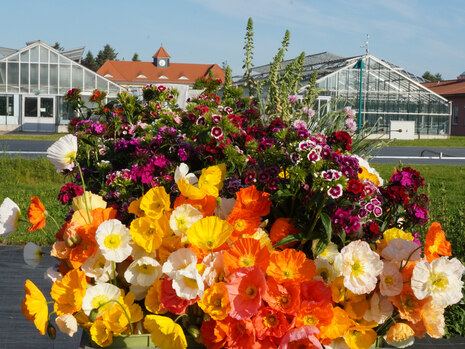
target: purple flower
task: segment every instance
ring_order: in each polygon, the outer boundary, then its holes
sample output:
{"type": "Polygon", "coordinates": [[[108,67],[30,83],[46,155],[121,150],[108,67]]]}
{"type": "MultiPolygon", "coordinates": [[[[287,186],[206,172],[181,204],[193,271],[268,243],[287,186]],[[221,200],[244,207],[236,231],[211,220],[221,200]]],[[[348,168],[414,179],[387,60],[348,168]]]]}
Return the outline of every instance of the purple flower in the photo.
{"type": "Polygon", "coordinates": [[[221,115],[212,115],[211,118],[212,116],[212,120],[214,124],[218,124],[220,121],[221,123],[222,117],[221,115]]]}
{"type": "Polygon", "coordinates": [[[244,180],[246,184],[248,184],[252,183],[256,181],[256,173],[251,171],[247,171],[245,176],[245,180],[244,180]]]}
{"type": "Polygon", "coordinates": [[[301,158],[299,154],[297,153],[291,153],[290,156],[290,161],[291,159],[292,163],[297,164],[301,161],[301,158]]]}
{"type": "Polygon", "coordinates": [[[258,180],[263,183],[267,183],[270,179],[270,174],[265,171],[260,171],[258,175],[258,180]]]}
{"type": "Polygon", "coordinates": [[[279,179],[278,177],[275,177],[271,179],[268,184],[268,188],[271,190],[276,190],[278,189],[279,179]]]}

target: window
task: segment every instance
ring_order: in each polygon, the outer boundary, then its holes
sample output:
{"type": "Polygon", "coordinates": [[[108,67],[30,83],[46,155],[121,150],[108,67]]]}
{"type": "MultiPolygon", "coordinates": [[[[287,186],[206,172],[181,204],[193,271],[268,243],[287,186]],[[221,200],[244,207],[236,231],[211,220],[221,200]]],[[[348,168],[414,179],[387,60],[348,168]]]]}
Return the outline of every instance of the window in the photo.
{"type": "Polygon", "coordinates": [[[454,106],[453,108],[452,119],[452,125],[458,125],[458,110],[459,110],[458,106],[454,106]]]}
{"type": "Polygon", "coordinates": [[[12,95],[1,95],[0,98],[0,116],[9,116],[13,115],[14,111],[14,100],[12,95]]]}

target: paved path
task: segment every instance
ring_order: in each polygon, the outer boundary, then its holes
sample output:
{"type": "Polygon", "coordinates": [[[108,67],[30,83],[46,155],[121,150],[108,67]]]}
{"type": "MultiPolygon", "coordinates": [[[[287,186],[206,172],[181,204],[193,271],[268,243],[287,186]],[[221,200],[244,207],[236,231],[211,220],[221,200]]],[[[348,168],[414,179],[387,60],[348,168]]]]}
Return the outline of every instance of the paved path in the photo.
{"type": "MultiPolygon", "coordinates": [[[[71,338],[63,334],[57,329],[57,338],[53,341],[46,336],[42,336],[31,322],[24,318],[21,311],[21,303],[24,296],[24,284],[26,279],[33,281],[36,285],[44,294],[48,300],[51,300],[50,295],[50,283],[43,278],[43,274],[47,268],[54,265],[55,261],[51,256],[45,255],[39,267],[34,269],[26,265],[23,260],[23,251],[22,247],[16,246],[0,246],[0,269],[2,273],[0,280],[0,349],[47,349],[51,348],[60,349],[75,349],[79,348],[80,332],[71,338]]],[[[433,340],[425,338],[421,340],[417,340],[415,345],[409,348],[420,349],[447,348],[465,348],[465,338],[455,338],[448,340],[433,340]]],[[[43,249],[48,251],[51,249],[43,249]]]]}
{"type": "Polygon", "coordinates": [[[51,300],[50,293],[50,283],[44,279],[43,275],[45,270],[49,267],[54,265],[55,261],[51,256],[45,254],[40,266],[34,269],[25,264],[22,254],[23,248],[16,246],[0,246],[0,269],[1,273],[0,284],[0,349],[48,349],[52,348],[61,349],[70,349],[79,348],[80,332],[72,338],[62,333],[57,328],[57,337],[53,342],[47,335],[42,336],[32,323],[23,316],[21,309],[21,303],[24,296],[24,284],[26,279],[30,279],[44,294],[47,300],[51,300]]]}

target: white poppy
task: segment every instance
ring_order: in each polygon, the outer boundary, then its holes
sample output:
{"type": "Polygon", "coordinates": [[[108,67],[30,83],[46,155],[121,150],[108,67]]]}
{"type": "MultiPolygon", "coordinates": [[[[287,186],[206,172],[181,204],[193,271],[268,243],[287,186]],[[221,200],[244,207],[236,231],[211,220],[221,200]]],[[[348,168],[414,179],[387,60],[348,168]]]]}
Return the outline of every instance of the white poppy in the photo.
{"type": "Polygon", "coordinates": [[[86,191],[85,194],[77,196],[72,200],[72,208],[74,211],[78,211],[84,209],[91,211],[97,208],[105,208],[107,207],[107,203],[101,196],[88,191],[86,191]]]}
{"type": "Polygon", "coordinates": [[[181,163],[176,169],[175,172],[174,177],[176,184],[180,179],[184,179],[187,183],[194,185],[198,183],[198,179],[193,173],[189,173],[189,167],[185,163],[181,163]]]}
{"type": "Polygon", "coordinates": [[[58,271],[56,267],[49,267],[44,273],[44,278],[45,280],[49,280],[51,283],[52,284],[56,281],[61,281],[63,277],[63,275],[58,271]]]}
{"type": "Polygon", "coordinates": [[[23,250],[23,255],[25,263],[34,268],[38,266],[40,263],[42,259],[44,253],[41,248],[41,247],[32,242],[28,242],[25,246],[23,250]]]}
{"type": "Polygon", "coordinates": [[[197,269],[195,264],[191,264],[187,266],[187,267],[176,272],[175,276],[172,279],[172,286],[176,293],[179,298],[186,299],[196,299],[197,297],[202,298],[204,291],[204,284],[203,279],[199,273],[197,269]]]}
{"type": "Polygon", "coordinates": [[[380,275],[380,282],[379,286],[381,295],[386,296],[395,296],[400,294],[403,288],[403,281],[402,274],[400,273],[398,265],[392,262],[384,261],[383,271],[380,275]]]}
{"type": "Polygon", "coordinates": [[[20,214],[20,209],[16,203],[12,200],[10,198],[6,197],[0,206],[0,236],[3,236],[4,239],[18,228],[18,222],[20,214]]]}
{"type": "Polygon", "coordinates": [[[434,260],[430,263],[424,260],[417,263],[413,270],[411,281],[411,287],[416,297],[421,300],[431,296],[436,305],[443,308],[456,303],[462,299],[462,291],[463,283],[461,279],[465,269],[461,262],[455,258],[449,259],[445,256],[434,260]]]}
{"type": "Polygon", "coordinates": [[[76,158],[78,149],[77,142],[77,137],[73,135],[69,134],[62,137],[50,146],[47,150],[47,158],[54,164],[57,169],[57,173],[63,170],[72,170],[74,167],[74,162],[76,158]]]}
{"type": "Polygon", "coordinates": [[[73,315],[69,314],[65,314],[58,316],[55,321],[60,331],[66,334],[71,337],[77,332],[78,328],[77,321],[75,317],[73,315]]]}
{"type": "Polygon", "coordinates": [[[181,235],[185,233],[189,227],[193,225],[197,221],[203,218],[203,214],[198,210],[192,206],[188,204],[184,204],[177,207],[173,210],[171,214],[169,223],[171,228],[176,235],[181,235]]]}
{"type": "Polygon", "coordinates": [[[344,286],[354,293],[357,294],[363,294],[370,293],[376,287],[378,275],[382,272],[383,264],[378,254],[370,249],[370,245],[364,241],[357,240],[350,243],[341,250],[342,258],[342,271],[344,278],[344,286]]]}
{"type": "Polygon", "coordinates": [[[418,244],[413,241],[409,241],[400,238],[391,240],[386,247],[382,250],[381,255],[383,257],[394,262],[409,261],[417,261],[421,259],[421,248],[419,248],[418,244]]]}
{"type": "Polygon", "coordinates": [[[146,297],[148,290],[150,287],[151,286],[147,287],[133,284],[131,284],[129,288],[132,293],[134,294],[135,298],[136,301],[140,301],[144,299],[146,297]]]}
{"type": "Polygon", "coordinates": [[[86,315],[89,315],[92,309],[98,309],[97,317],[100,316],[114,305],[121,295],[121,290],[117,286],[110,284],[106,283],[102,283],[88,288],[82,302],[82,309],[86,315]]]}
{"type": "Polygon", "coordinates": [[[336,272],[331,264],[326,260],[322,258],[318,257],[314,260],[314,261],[316,269],[316,273],[314,279],[314,280],[318,280],[323,282],[328,285],[337,277],[336,272]]]}
{"type": "Polygon", "coordinates": [[[227,272],[225,268],[223,254],[222,252],[213,252],[213,255],[210,253],[206,255],[202,261],[202,263],[205,267],[204,272],[203,270],[202,277],[206,285],[210,287],[216,282],[224,282],[227,276],[227,272]]]}
{"type": "Polygon", "coordinates": [[[394,308],[392,304],[387,297],[380,295],[376,292],[374,292],[371,297],[369,301],[369,306],[368,310],[364,313],[363,319],[367,321],[374,321],[380,324],[384,323],[393,313],[394,308]]]}
{"type": "Polygon", "coordinates": [[[124,261],[132,252],[132,248],[130,244],[131,236],[128,228],[123,225],[118,219],[110,219],[100,224],[95,234],[95,237],[104,257],[109,261],[120,262],[124,261]]]}
{"type": "Polygon", "coordinates": [[[103,255],[100,248],[95,255],[88,258],[86,260],[82,265],[81,268],[85,273],[87,277],[93,278],[97,284],[106,282],[110,279],[110,275],[112,276],[111,266],[111,262],[107,260],[103,255]]]}
{"type": "Polygon", "coordinates": [[[192,264],[194,267],[197,263],[197,257],[195,253],[191,250],[187,248],[180,248],[169,255],[167,259],[162,268],[162,272],[167,275],[173,280],[176,276],[176,272],[185,268],[192,264]]]}
{"type": "Polygon", "coordinates": [[[126,281],[130,284],[141,286],[148,287],[160,277],[162,273],[161,269],[161,265],[154,259],[150,257],[146,256],[132,262],[126,270],[124,274],[126,281]]]}

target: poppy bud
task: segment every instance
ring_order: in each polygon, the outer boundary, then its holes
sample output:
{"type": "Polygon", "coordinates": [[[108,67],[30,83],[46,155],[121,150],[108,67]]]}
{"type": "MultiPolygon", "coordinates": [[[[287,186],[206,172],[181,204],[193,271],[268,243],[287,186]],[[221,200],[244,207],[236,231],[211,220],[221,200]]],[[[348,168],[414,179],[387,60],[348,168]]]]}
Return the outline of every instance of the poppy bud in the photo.
{"type": "Polygon", "coordinates": [[[98,313],[98,309],[94,308],[93,308],[90,313],[89,316],[89,320],[90,322],[94,322],[96,320],[98,313]]]}
{"type": "Polygon", "coordinates": [[[47,333],[49,337],[50,338],[54,340],[56,337],[56,330],[54,326],[49,322],[48,321],[47,328],[47,333]]]}

